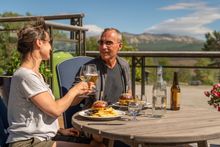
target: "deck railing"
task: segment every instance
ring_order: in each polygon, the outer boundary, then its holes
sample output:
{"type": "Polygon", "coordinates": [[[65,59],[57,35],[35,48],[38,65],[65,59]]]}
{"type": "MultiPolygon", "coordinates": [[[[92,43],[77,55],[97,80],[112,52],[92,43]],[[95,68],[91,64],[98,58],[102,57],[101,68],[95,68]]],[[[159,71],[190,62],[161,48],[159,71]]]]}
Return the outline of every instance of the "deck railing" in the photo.
{"type": "MultiPolygon", "coordinates": [[[[119,51],[119,56],[124,57],[130,57],[132,60],[130,67],[131,67],[132,85],[132,92],[134,96],[135,94],[135,85],[136,73],[136,69],[137,67],[141,67],[141,93],[142,95],[145,94],[145,68],[155,68],[159,65],[148,65],[144,62],[147,61],[144,59],[151,57],[164,58],[209,58],[213,59],[216,58],[220,58],[220,51],[207,51],[209,52],[201,51],[121,51],[120,53],[119,51]]],[[[164,68],[196,68],[213,69],[217,69],[220,67],[218,66],[187,66],[189,65],[169,66],[163,65],[164,68]]],[[[94,57],[99,56],[99,52],[97,51],[86,51],[86,55],[94,57]]]]}

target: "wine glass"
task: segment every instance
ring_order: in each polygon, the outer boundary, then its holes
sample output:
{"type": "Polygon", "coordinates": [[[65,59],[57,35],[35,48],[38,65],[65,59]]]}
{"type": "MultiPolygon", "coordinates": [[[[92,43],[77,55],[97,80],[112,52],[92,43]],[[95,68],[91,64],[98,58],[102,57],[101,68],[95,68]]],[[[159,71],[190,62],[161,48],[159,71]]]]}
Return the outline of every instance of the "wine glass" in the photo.
{"type": "Polygon", "coordinates": [[[135,97],[135,101],[138,101],[140,104],[142,109],[145,109],[143,108],[147,107],[147,99],[145,95],[136,95],[135,97]]]}
{"type": "MultiPolygon", "coordinates": [[[[84,65],[81,67],[80,74],[80,79],[85,82],[91,82],[96,83],[97,79],[98,79],[98,75],[97,68],[95,64],[86,64],[88,65],[84,65]]],[[[96,93],[96,89],[95,85],[92,87],[91,87],[94,93],[95,91],[96,93]]]]}
{"type": "Polygon", "coordinates": [[[139,94],[141,95],[136,95],[135,98],[135,100],[140,102],[141,104],[141,114],[144,116],[151,117],[151,113],[150,108],[151,107],[150,103],[149,103],[147,98],[146,95],[143,95],[139,94]]]}
{"type": "Polygon", "coordinates": [[[82,65],[81,69],[80,70],[80,79],[85,82],[87,82],[87,80],[85,76],[85,75],[87,71],[86,72],[87,68],[86,65],[82,65]]]}
{"type": "Polygon", "coordinates": [[[130,103],[129,101],[128,108],[128,112],[131,116],[132,114],[132,119],[130,120],[134,120],[132,121],[137,120],[136,117],[139,112],[140,112],[141,108],[142,107],[140,102],[136,101],[131,101],[130,103]]]}

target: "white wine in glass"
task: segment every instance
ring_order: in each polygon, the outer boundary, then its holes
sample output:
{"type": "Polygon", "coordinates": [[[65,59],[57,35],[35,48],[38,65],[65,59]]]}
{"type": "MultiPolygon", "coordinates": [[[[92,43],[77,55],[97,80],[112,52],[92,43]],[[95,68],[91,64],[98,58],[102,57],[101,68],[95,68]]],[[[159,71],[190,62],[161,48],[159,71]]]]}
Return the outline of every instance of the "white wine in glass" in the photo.
{"type": "MultiPolygon", "coordinates": [[[[94,73],[92,74],[89,73],[85,75],[86,77],[86,81],[87,79],[89,83],[90,82],[96,83],[96,82],[98,78],[98,74],[96,73],[94,73]]],[[[85,78],[85,77],[84,76],[84,78],[85,78]]]]}
{"type": "Polygon", "coordinates": [[[87,66],[85,65],[83,65],[80,70],[80,79],[85,82],[88,82],[89,81],[88,77],[89,78],[91,77],[87,76],[86,75],[88,71],[87,66]]]}
{"type": "MultiPolygon", "coordinates": [[[[95,64],[86,64],[88,65],[84,65],[81,67],[80,74],[80,79],[85,82],[91,82],[96,83],[97,79],[98,79],[98,75],[97,68],[95,64]]],[[[94,92],[96,91],[96,87],[95,86],[93,87],[92,88],[94,92]]]]}

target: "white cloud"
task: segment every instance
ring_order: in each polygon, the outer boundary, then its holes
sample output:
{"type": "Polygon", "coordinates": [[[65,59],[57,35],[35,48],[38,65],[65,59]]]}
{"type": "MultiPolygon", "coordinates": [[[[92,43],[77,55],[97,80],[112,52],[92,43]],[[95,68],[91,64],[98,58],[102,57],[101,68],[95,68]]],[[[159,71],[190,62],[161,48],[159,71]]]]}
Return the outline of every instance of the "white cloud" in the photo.
{"type": "Polygon", "coordinates": [[[189,9],[193,10],[193,12],[183,17],[174,18],[166,20],[149,28],[145,29],[146,32],[155,33],[169,33],[181,35],[189,35],[200,39],[204,38],[204,34],[213,30],[207,27],[207,25],[212,23],[217,20],[220,20],[220,7],[219,9],[216,5],[216,8],[212,7],[209,6],[204,3],[200,2],[202,3],[179,3],[169,6],[161,8],[161,10],[178,10],[189,9]]]}
{"type": "Polygon", "coordinates": [[[87,36],[91,36],[100,35],[101,33],[104,29],[97,26],[96,25],[88,24],[89,25],[84,25],[84,27],[88,29],[87,34],[86,32],[87,36]]]}
{"type": "Polygon", "coordinates": [[[203,7],[205,7],[205,3],[199,2],[201,3],[179,3],[172,5],[160,8],[162,10],[175,10],[188,9],[192,9],[199,8],[199,9],[203,7]]]}

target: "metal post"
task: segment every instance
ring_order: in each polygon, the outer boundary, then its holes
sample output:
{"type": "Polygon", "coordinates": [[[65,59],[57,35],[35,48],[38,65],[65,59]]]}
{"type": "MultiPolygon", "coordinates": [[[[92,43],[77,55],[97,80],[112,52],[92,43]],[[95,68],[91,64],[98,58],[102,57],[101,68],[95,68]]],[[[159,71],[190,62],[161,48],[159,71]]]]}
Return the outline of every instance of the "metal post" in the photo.
{"type": "Polygon", "coordinates": [[[134,97],[135,95],[135,86],[136,72],[136,68],[135,57],[132,57],[132,93],[134,97]]]}
{"type": "Polygon", "coordinates": [[[218,81],[220,84],[220,71],[219,69],[218,81]]]}
{"type": "Polygon", "coordinates": [[[146,83],[148,86],[149,80],[149,72],[147,71],[145,71],[145,77],[146,83]]]}
{"type": "MultiPolygon", "coordinates": [[[[49,63],[50,67],[50,69],[51,73],[55,73],[53,71],[53,51],[49,54],[51,54],[49,63]]],[[[53,76],[49,78],[50,80],[49,81],[52,92],[53,91],[54,93],[53,89],[54,91],[53,86],[53,76]]],[[[51,39],[53,35],[53,28],[51,25],[49,28],[50,36],[51,39]]],[[[51,47],[53,50],[53,40],[50,41],[51,47]]]]}
{"type": "MultiPolygon", "coordinates": [[[[78,41],[77,45],[76,43],[75,52],[78,57],[80,54],[80,49],[81,51],[80,47],[79,42],[80,41],[79,34],[77,31],[71,31],[70,34],[70,39],[76,40],[78,41]]],[[[74,18],[71,18],[70,23],[72,25],[79,25],[78,19],[74,18]]]]}
{"type": "Polygon", "coordinates": [[[81,32],[83,33],[83,43],[82,52],[83,50],[82,55],[84,55],[85,57],[86,53],[86,32],[85,31],[81,32]]]}
{"type": "Polygon", "coordinates": [[[141,57],[141,98],[142,100],[142,96],[145,95],[145,57],[141,57]]]}

